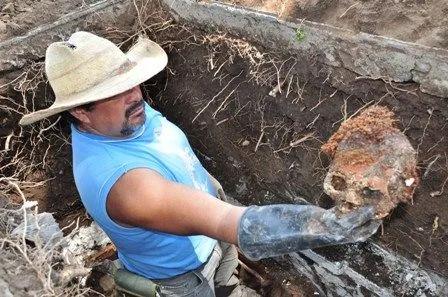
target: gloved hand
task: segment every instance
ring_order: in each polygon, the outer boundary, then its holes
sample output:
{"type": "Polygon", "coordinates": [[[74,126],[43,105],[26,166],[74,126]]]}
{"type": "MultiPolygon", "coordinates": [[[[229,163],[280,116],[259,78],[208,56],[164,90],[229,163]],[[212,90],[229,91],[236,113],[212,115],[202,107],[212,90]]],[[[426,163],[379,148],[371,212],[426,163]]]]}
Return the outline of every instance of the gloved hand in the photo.
{"type": "Polygon", "coordinates": [[[238,234],[238,244],[241,251],[248,259],[255,260],[285,254],[297,251],[331,245],[364,241],[376,232],[381,223],[381,220],[371,220],[375,215],[373,207],[362,207],[354,211],[338,217],[335,208],[327,210],[313,205],[297,205],[286,204],[282,205],[252,206],[245,211],[239,223],[238,234]]]}

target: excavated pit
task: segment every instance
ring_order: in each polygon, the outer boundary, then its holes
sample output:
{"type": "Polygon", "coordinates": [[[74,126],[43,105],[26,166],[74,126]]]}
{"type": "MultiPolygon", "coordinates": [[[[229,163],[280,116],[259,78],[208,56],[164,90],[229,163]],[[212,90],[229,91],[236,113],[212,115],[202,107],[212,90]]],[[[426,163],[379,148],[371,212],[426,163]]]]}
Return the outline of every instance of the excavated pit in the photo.
{"type": "MultiPolygon", "coordinates": [[[[384,229],[366,243],[303,252],[263,262],[263,276],[275,282],[269,289],[258,282],[253,285],[267,296],[441,296],[447,294],[448,262],[447,235],[448,203],[445,185],[448,175],[447,140],[448,113],[446,109],[446,97],[434,95],[445,91],[429,82],[425,88],[415,81],[363,75],[357,72],[356,63],[348,63],[349,58],[340,52],[345,62],[328,64],[329,56],[322,52],[293,50],[278,40],[268,39],[261,33],[256,36],[248,27],[237,32],[224,26],[194,21],[187,21],[175,11],[174,16],[152,3],[139,18],[147,24],[150,36],[163,45],[169,56],[168,69],[143,85],[147,100],[186,132],[198,156],[208,170],[220,180],[228,194],[242,204],[311,203],[329,207],[334,203],[324,192],[323,185],[331,160],[322,153],[321,146],[337,131],[343,120],[374,104],[386,106],[396,114],[398,129],[405,134],[416,151],[421,180],[411,204],[400,204],[384,220],[384,229]],[[272,287],[281,288],[274,292],[272,287]]],[[[42,70],[39,66],[42,61],[42,51],[50,41],[67,35],[76,28],[96,31],[118,42],[128,39],[134,27],[132,17],[127,24],[123,16],[136,16],[131,4],[121,10],[111,7],[112,20],[100,22],[73,19],[51,31],[44,30],[22,39],[9,39],[0,43],[0,53],[16,53],[22,48],[14,63],[5,58],[1,65],[2,127],[0,131],[2,153],[1,174],[28,181],[49,180],[45,183],[23,190],[29,199],[39,201],[40,209],[52,212],[63,226],[79,217],[84,224],[88,221],[76,192],[71,174],[71,155],[66,124],[51,119],[33,127],[19,128],[17,124],[22,112],[48,106],[52,95],[46,83],[20,84],[24,71],[30,70],[29,80],[40,76],[42,70]],[[31,162],[16,162],[28,156],[31,162]]],[[[239,22],[238,13],[234,13],[234,24],[239,22]]],[[[351,50],[341,42],[346,54],[351,50]]],[[[121,5],[126,1],[113,1],[121,5]]]]}

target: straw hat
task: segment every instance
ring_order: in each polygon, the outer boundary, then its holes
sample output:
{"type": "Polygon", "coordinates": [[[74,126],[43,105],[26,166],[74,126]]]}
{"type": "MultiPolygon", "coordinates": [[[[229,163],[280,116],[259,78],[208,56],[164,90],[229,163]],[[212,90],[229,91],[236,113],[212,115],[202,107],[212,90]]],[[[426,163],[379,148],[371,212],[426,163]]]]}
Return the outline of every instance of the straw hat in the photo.
{"type": "Polygon", "coordinates": [[[122,93],[151,78],[163,69],[167,63],[167,55],[159,45],[147,38],[141,37],[138,41],[127,53],[123,53],[117,46],[108,40],[87,32],[80,31],[73,34],[67,42],[57,42],[50,45],[46,52],[46,61],[45,68],[48,79],[56,97],[55,101],[49,108],[37,111],[24,116],[20,121],[20,125],[26,125],[77,106],[107,98],[122,93]]]}

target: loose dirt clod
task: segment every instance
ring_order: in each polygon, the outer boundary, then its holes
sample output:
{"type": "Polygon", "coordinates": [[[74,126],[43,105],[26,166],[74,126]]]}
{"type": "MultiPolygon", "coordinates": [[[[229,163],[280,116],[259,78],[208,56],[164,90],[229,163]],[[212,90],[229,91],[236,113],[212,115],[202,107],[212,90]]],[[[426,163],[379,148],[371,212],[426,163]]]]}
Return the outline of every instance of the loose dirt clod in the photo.
{"type": "Polygon", "coordinates": [[[333,159],[324,181],[324,191],[335,201],[337,206],[342,213],[348,212],[355,208],[365,205],[374,205],[376,209],[376,216],[380,218],[386,216],[398,203],[412,201],[413,193],[419,182],[417,171],[417,163],[416,152],[406,137],[395,125],[396,121],[393,113],[385,107],[374,106],[365,110],[358,116],[344,122],[339,129],[321,149],[333,159]]]}

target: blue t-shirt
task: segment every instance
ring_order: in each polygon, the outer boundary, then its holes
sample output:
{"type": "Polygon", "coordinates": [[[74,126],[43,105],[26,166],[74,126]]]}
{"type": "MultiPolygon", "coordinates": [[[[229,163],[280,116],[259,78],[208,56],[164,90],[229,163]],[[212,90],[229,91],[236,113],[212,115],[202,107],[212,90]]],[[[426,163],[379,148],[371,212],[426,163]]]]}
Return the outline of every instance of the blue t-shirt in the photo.
{"type": "Polygon", "coordinates": [[[172,277],[194,269],[206,262],[217,241],[203,235],[191,236],[180,236],[137,227],[126,228],[116,223],[108,216],[106,209],[106,202],[109,191],[120,176],[135,168],[149,168],[159,173],[166,179],[205,191],[215,196],[214,190],[206,172],[193,152],[184,134],[178,127],[171,123],[158,112],[145,103],[146,123],[130,137],[126,139],[117,139],[81,132],[72,125],[73,168],[76,185],[84,205],[89,213],[98,224],[108,235],[117,248],[119,258],[128,270],[152,279],[160,279],[172,277]]]}

